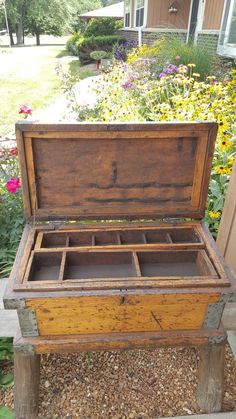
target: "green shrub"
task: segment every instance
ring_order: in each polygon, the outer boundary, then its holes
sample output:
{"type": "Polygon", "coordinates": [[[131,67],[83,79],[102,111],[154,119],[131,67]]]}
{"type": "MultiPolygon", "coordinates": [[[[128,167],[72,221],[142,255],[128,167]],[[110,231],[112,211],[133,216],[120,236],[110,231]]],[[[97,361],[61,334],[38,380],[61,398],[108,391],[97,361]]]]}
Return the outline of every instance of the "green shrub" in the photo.
{"type": "Polygon", "coordinates": [[[117,31],[117,27],[116,20],[113,18],[100,18],[98,19],[91,19],[87,25],[84,33],[84,37],[88,38],[92,36],[100,36],[115,35],[117,31]]]}
{"type": "Polygon", "coordinates": [[[160,65],[164,66],[167,61],[175,65],[181,64],[186,65],[193,63],[195,64],[195,72],[200,74],[203,81],[206,76],[210,75],[213,64],[216,58],[215,54],[211,53],[201,46],[192,44],[187,44],[179,39],[175,37],[169,37],[164,39],[162,43],[158,42],[159,50],[157,56],[157,60],[158,68],[160,65]]]}
{"type": "Polygon", "coordinates": [[[69,37],[66,43],[66,47],[67,51],[71,53],[72,54],[77,56],[77,43],[82,37],[81,33],[77,33],[77,32],[75,33],[69,37]]]}
{"type": "Polygon", "coordinates": [[[102,59],[107,57],[108,55],[109,54],[105,51],[99,50],[95,50],[97,51],[93,51],[90,53],[90,57],[94,60],[99,61],[102,59]]]}
{"type": "Polygon", "coordinates": [[[95,50],[102,50],[107,52],[111,52],[113,48],[114,44],[116,44],[120,36],[116,35],[110,35],[108,36],[99,36],[87,38],[80,39],[77,43],[77,51],[81,64],[86,64],[91,62],[91,59],[90,54],[95,50]]]}

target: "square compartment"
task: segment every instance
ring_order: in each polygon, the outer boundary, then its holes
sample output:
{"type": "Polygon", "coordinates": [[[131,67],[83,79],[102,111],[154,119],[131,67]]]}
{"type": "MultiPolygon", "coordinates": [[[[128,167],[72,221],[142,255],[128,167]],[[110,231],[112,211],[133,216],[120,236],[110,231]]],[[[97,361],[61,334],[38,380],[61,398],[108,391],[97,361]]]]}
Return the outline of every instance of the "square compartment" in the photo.
{"type": "Polygon", "coordinates": [[[67,254],[66,261],[66,265],[64,279],[78,279],[101,278],[118,278],[135,277],[136,273],[135,268],[133,262],[133,258],[132,253],[128,252],[112,252],[108,253],[105,252],[83,253],[72,252],[67,254]]]}
{"type": "Polygon", "coordinates": [[[48,281],[54,280],[52,281],[58,280],[59,276],[61,261],[61,257],[62,257],[61,253],[50,253],[45,254],[41,253],[36,253],[34,254],[29,274],[28,281],[45,281],[50,280],[48,281]]]}
{"type": "Polygon", "coordinates": [[[167,235],[168,232],[169,234],[169,231],[167,231],[159,229],[160,230],[148,230],[143,232],[144,235],[145,233],[146,241],[148,244],[157,243],[168,243],[169,241],[167,235]]]}
{"type": "Polygon", "coordinates": [[[181,277],[204,276],[218,277],[215,270],[209,259],[204,251],[177,251],[170,251],[148,252],[138,252],[138,257],[142,276],[147,277],[181,277]]]}
{"type": "Polygon", "coordinates": [[[69,246],[72,247],[88,246],[92,246],[93,240],[93,233],[91,232],[72,232],[67,234],[69,234],[69,246]]]}
{"type": "Polygon", "coordinates": [[[174,244],[175,243],[186,243],[190,242],[191,243],[199,243],[200,241],[200,239],[198,235],[195,230],[196,229],[190,228],[177,228],[169,231],[169,233],[174,244]]]}
{"type": "Polygon", "coordinates": [[[58,232],[53,232],[49,233],[43,233],[43,237],[42,241],[41,248],[47,248],[66,247],[67,235],[66,233],[58,232]]]}

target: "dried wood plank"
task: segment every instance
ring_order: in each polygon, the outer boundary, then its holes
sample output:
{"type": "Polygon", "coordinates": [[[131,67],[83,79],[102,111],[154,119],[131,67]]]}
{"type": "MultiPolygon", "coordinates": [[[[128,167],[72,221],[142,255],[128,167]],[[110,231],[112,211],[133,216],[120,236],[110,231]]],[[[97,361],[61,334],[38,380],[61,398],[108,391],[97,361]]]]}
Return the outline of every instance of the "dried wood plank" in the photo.
{"type": "Polygon", "coordinates": [[[224,357],[226,340],[220,345],[209,345],[200,349],[200,357],[198,369],[199,380],[198,384],[197,401],[200,408],[205,412],[219,412],[221,408],[223,393],[224,385],[223,387],[224,373],[224,357]]]}
{"type": "Polygon", "coordinates": [[[14,353],[14,405],[17,419],[36,419],[38,411],[39,386],[40,376],[40,355],[32,354],[23,354],[19,352],[15,346],[14,353]]]}

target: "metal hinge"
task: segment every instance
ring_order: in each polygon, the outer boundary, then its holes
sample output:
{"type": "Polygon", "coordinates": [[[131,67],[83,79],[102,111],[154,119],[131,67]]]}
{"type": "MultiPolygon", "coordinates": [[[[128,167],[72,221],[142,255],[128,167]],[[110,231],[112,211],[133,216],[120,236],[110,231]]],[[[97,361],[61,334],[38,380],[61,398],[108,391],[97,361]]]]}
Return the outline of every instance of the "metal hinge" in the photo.
{"type": "Polygon", "coordinates": [[[55,221],[50,221],[50,227],[51,225],[53,229],[57,229],[65,225],[66,225],[67,222],[64,220],[53,220],[55,221]]]}
{"type": "Polygon", "coordinates": [[[203,327],[203,329],[216,329],[219,327],[224,308],[225,304],[226,303],[220,302],[218,303],[212,303],[208,304],[208,306],[204,322],[203,327]]]}
{"type": "Polygon", "coordinates": [[[18,315],[21,332],[23,337],[34,337],[39,336],[38,326],[37,323],[35,311],[31,309],[18,309],[17,311],[18,315]]]}

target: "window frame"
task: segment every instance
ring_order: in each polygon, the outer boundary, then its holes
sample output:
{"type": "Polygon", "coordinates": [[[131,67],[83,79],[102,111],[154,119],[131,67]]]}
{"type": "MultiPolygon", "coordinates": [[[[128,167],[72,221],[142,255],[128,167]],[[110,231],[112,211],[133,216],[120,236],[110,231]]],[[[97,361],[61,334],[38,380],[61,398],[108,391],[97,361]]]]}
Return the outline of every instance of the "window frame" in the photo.
{"type": "MultiPolygon", "coordinates": [[[[147,4],[146,0],[142,0],[143,2],[143,6],[139,7],[137,7],[138,5],[138,0],[135,0],[134,16],[135,22],[135,27],[138,28],[144,27],[146,24],[146,17],[147,13],[146,8],[147,10],[147,4]],[[141,11],[143,8],[143,20],[141,25],[137,25],[137,11],[141,11]]],[[[139,17],[140,19],[140,16],[139,17]]]]}
{"type": "Polygon", "coordinates": [[[132,0],[124,0],[124,28],[129,28],[133,25],[131,25],[132,21],[132,17],[131,13],[132,9],[132,0]],[[129,20],[129,25],[126,25],[126,19],[127,15],[129,20]],[[127,5],[129,6],[127,9],[127,5]]]}
{"type": "Polygon", "coordinates": [[[224,5],[224,9],[222,17],[221,27],[219,37],[218,45],[217,49],[217,53],[223,56],[227,56],[232,58],[236,58],[236,43],[235,41],[235,44],[229,44],[228,41],[230,34],[231,24],[232,26],[233,12],[235,11],[236,5],[236,0],[230,1],[231,0],[226,0],[224,5]],[[235,46],[231,46],[231,45],[235,45],[235,46]]]}

